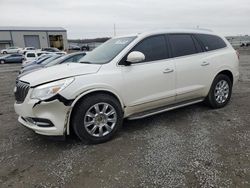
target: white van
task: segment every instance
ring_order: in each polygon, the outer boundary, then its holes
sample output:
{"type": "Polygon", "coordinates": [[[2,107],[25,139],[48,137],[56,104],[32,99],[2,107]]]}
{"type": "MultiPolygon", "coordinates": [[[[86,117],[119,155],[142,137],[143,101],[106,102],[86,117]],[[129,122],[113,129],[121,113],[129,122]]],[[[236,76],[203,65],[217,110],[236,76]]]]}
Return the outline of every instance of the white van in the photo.
{"type": "Polygon", "coordinates": [[[42,55],[47,54],[46,52],[36,51],[28,51],[25,53],[25,57],[24,60],[22,64],[24,67],[24,65],[33,61],[38,60],[38,58],[42,55]]]}
{"type": "Polygon", "coordinates": [[[200,102],[206,101],[213,108],[222,108],[229,102],[234,84],[239,79],[239,61],[237,53],[226,39],[209,31],[197,30],[166,30],[112,38],[81,59],[81,63],[73,63],[58,65],[37,71],[21,77],[15,88],[15,95],[16,99],[15,110],[19,117],[19,121],[27,127],[42,135],[63,135],[75,132],[80,139],[95,143],[104,142],[112,138],[121,126],[124,118],[131,119],[137,119],[147,117],[159,113],[200,102]]]}

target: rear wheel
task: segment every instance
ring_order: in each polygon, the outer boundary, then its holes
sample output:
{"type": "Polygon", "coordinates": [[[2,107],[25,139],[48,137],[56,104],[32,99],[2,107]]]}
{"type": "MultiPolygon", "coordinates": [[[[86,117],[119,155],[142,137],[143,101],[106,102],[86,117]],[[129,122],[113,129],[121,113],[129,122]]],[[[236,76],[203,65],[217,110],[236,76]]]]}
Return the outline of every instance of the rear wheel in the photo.
{"type": "Polygon", "coordinates": [[[95,94],[95,95],[87,97],[81,101],[74,111],[73,118],[73,128],[76,134],[82,141],[86,141],[90,143],[94,143],[95,144],[104,142],[110,140],[120,128],[122,124],[123,116],[119,101],[118,101],[113,97],[109,95],[103,94],[95,94]]]}
{"type": "Polygon", "coordinates": [[[223,74],[218,74],[220,75],[217,75],[213,82],[206,100],[209,105],[213,108],[221,108],[227,105],[227,104],[230,100],[232,91],[232,82],[228,76],[223,74]]]}
{"type": "Polygon", "coordinates": [[[3,54],[7,54],[7,52],[5,51],[3,51],[3,54]]]}

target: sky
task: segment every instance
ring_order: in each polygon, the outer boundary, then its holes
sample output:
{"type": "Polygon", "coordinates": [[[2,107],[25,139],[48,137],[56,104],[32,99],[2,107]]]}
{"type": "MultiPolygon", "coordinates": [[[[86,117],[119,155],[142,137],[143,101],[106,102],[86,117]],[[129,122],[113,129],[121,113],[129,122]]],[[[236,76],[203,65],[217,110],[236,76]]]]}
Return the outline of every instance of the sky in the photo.
{"type": "Polygon", "coordinates": [[[51,27],[64,27],[67,31],[68,39],[81,39],[101,37],[112,37],[114,34],[114,23],[116,30],[116,35],[123,35],[158,29],[173,28],[203,28],[210,29],[218,33],[226,36],[231,35],[250,35],[250,0],[87,0],[0,0],[0,6],[1,10],[0,19],[0,26],[28,26],[51,27]]]}

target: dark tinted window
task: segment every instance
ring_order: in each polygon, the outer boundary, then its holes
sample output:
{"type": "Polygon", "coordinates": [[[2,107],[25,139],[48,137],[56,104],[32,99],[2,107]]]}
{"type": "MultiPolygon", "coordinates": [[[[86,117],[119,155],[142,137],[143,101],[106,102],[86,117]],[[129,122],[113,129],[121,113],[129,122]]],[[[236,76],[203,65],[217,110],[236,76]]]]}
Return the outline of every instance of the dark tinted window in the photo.
{"type": "Polygon", "coordinates": [[[201,45],[199,41],[193,36],[192,36],[196,49],[198,53],[203,52],[202,46],[201,45]]]}
{"type": "Polygon", "coordinates": [[[201,41],[204,46],[206,51],[209,51],[218,49],[226,47],[226,43],[219,37],[214,35],[202,34],[196,34],[197,38],[201,41]]]}
{"type": "Polygon", "coordinates": [[[136,46],[134,48],[132,51],[137,51],[141,52],[145,55],[145,59],[144,62],[159,60],[168,58],[167,51],[167,50],[165,38],[164,36],[154,36],[145,39],[136,46]]]}
{"type": "Polygon", "coordinates": [[[65,60],[62,62],[61,63],[74,62],[74,57],[70,57],[72,58],[69,58],[65,60]]]}
{"type": "Polygon", "coordinates": [[[78,54],[80,55],[76,55],[74,58],[74,62],[79,62],[80,59],[86,55],[87,54],[78,54]]]}
{"type": "Polygon", "coordinates": [[[36,57],[34,53],[29,53],[28,52],[27,57],[36,57]]]}
{"type": "Polygon", "coordinates": [[[191,35],[187,34],[172,34],[167,36],[169,36],[169,41],[172,48],[173,57],[176,57],[188,55],[197,53],[195,45],[191,35]]]}
{"type": "Polygon", "coordinates": [[[23,55],[19,54],[13,54],[10,56],[15,57],[21,57],[23,55]]]}

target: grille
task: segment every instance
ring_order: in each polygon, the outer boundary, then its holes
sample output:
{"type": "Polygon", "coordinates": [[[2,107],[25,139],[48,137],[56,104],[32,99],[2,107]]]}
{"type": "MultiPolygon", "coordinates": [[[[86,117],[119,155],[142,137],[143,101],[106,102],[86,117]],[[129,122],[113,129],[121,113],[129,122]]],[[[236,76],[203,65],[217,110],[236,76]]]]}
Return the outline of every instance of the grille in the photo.
{"type": "Polygon", "coordinates": [[[15,98],[17,103],[22,103],[25,99],[28,93],[30,87],[29,84],[21,81],[17,81],[16,84],[15,94],[15,98]]]}

